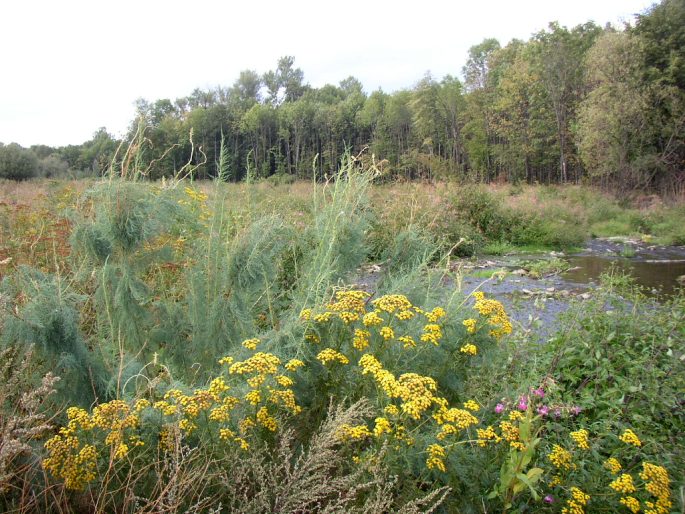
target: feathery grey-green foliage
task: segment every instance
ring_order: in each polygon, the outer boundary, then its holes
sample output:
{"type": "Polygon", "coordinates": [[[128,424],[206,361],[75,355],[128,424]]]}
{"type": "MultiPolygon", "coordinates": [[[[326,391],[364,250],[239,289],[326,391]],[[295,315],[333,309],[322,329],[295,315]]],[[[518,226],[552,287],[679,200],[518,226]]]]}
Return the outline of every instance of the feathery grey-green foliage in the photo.
{"type": "Polygon", "coordinates": [[[43,371],[50,371],[63,378],[58,390],[60,397],[88,405],[96,398],[104,399],[107,393],[106,388],[108,378],[99,355],[88,348],[79,328],[80,315],[79,310],[86,298],[73,292],[61,277],[47,274],[25,267],[20,267],[14,274],[5,278],[0,285],[0,293],[10,298],[25,298],[11,311],[5,313],[0,342],[2,348],[14,347],[23,349],[34,348],[38,362],[43,371]]]}

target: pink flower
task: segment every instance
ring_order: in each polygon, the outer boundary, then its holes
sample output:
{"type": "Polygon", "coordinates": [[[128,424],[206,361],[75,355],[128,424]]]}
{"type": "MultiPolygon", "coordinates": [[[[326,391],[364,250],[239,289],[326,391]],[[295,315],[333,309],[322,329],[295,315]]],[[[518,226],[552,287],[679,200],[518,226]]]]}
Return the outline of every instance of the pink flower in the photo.
{"type": "Polygon", "coordinates": [[[573,415],[578,415],[581,411],[582,410],[581,407],[577,406],[575,406],[571,408],[570,411],[573,415]]]}
{"type": "Polygon", "coordinates": [[[528,407],[528,397],[525,395],[519,399],[519,404],[518,402],[517,408],[522,411],[526,411],[528,407]]]}
{"type": "Polygon", "coordinates": [[[546,503],[550,504],[554,503],[555,500],[553,496],[551,495],[546,495],[543,500],[546,503]]]}
{"type": "Polygon", "coordinates": [[[499,414],[503,412],[505,407],[504,406],[502,403],[498,403],[494,409],[497,414],[499,414]]]}
{"type": "Polygon", "coordinates": [[[540,415],[545,416],[549,413],[549,407],[545,405],[541,405],[543,406],[538,407],[537,411],[540,415]]]}
{"type": "Polygon", "coordinates": [[[545,394],[544,389],[541,387],[537,388],[532,391],[534,395],[540,398],[544,398],[545,394]]]}

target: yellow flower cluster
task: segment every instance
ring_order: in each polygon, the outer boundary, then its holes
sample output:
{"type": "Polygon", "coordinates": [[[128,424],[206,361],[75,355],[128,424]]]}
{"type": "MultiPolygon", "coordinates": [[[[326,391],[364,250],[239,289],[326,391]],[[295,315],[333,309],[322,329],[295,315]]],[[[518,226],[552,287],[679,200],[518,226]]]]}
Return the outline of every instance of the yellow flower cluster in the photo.
{"type": "Polygon", "coordinates": [[[497,339],[512,332],[512,326],[510,321],[503,306],[498,300],[486,299],[484,293],[479,291],[472,294],[476,300],[474,309],[478,311],[480,315],[486,317],[489,324],[498,327],[490,330],[490,334],[497,339]]]}
{"type": "Polygon", "coordinates": [[[277,422],[274,417],[270,415],[266,407],[261,407],[258,411],[256,415],[257,422],[264,427],[273,432],[277,430],[278,426],[277,422]]]}
{"type": "Polygon", "coordinates": [[[339,352],[330,348],[326,348],[319,353],[316,358],[323,364],[325,365],[331,362],[338,362],[344,365],[349,363],[349,360],[346,356],[339,352]]]}
{"type": "Polygon", "coordinates": [[[497,443],[501,442],[502,438],[495,432],[492,426],[489,426],[485,429],[477,429],[478,440],[477,443],[481,448],[487,446],[487,443],[491,441],[497,443]]]}
{"type": "Polygon", "coordinates": [[[579,429],[581,430],[575,431],[570,433],[571,438],[573,439],[576,445],[579,449],[586,450],[590,449],[588,437],[589,436],[588,431],[584,429],[579,429]]]}
{"type": "Polygon", "coordinates": [[[383,319],[379,315],[379,311],[373,311],[368,313],[363,316],[363,324],[368,327],[375,326],[379,325],[383,323],[383,319]]]}
{"type": "Polygon", "coordinates": [[[630,429],[626,429],[623,433],[619,438],[624,443],[633,445],[637,447],[641,447],[642,443],[635,433],[630,429]]]}
{"type": "Polygon", "coordinates": [[[384,412],[392,416],[396,416],[399,415],[399,409],[394,405],[389,405],[385,407],[384,412]]]}
{"type": "Polygon", "coordinates": [[[391,397],[398,397],[404,401],[400,406],[402,412],[407,414],[414,419],[418,420],[423,412],[427,410],[433,403],[435,398],[433,394],[437,389],[437,385],[434,379],[414,373],[407,373],[400,376],[397,382],[397,387],[394,393],[391,397]]]}
{"type": "Polygon", "coordinates": [[[210,217],[210,212],[206,206],[206,202],[208,195],[202,191],[198,191],[189,187],[185,187],[183,192],[188,196],[189,200],[183,199],[179,200],[178,203],[200,211],[200,215],[199,217],[201,221],[207,221],[210,217]]]}
{"type": "Polygon", "coordinates": [[[471,411],[476,412],[480,410],[480,406],[479,405],[476,401],[472,400],[467,401],[463,403],[464,408],[465,408],[471,411]]]}
{"type": "Polygon", "coordinates": [[[649,501],[645,502],[646,507],[645,514],[668,514],[672,506],[670,487],[670,479],[667,471],[664,467],[645,462],[643,464],[643,470],[639,475],[641,479],[645,481],[645,489],[658,500],[654,502],[649,501]]]}
{"type": "Polygon", "coordinates": [[[229,374],[247,374],[251,373],[268,374],[277,374],[277,369],[281,362],[278,357],[269,353],[259,352],[242,362],[237,362],[231,365],[229,369],[229,374]]]}
{"type": "Polygon", "coordinates": [[[635,497],[630,496],[620,498],[619,502],[623,505],[627,507],[633,514],[636,514],[640,512],[640,503],[635,497]]]}
{"type": "Polygon", "coordinates": [[[338,436],[341,441],[354,440],[361,440],[371,436],[371,433],[366,425],[356,425],[342,424],[338,432],[338,436]]]}
{"type": "Polygon", "coordinates": [[[427,449],[429,456],[426,462],[427,469],[437,469],[442,472],[446,472],[446,468],[444,460],[446,456],[445,448],[440,445],[436,444],[431,444],[427,449]]]}
{"type": "Polygon", "coordinates": [[[281,405],[290,411],[294,414],[299,414],[303,409],[296,402],[294,392],[290,389],[277,389],[269,388],[269,401],[276,405],[281,405]]]}
{"type": "Polygon", "coordinates": [[[412,348],[416,347],[416,343],[414,339],[410,336],[408,335],[404,335],[406,336],[400,336],[398,339],[399,342],[403,343],[403,347],[406,349],[407,348],[412,348]]]}
{"type": "Polygon", "coordinates": [[[292,387],[294,384],[294,380],[291,378],[287,376],[283,375],[277,375],[275,378],[276,383],[281,386],[284,387],[292,387]]]}
{"type": "Polygon", "coordinates": [[[431,323],[424,326],[423,333],[419,339],[423,342],[429,342],[437,346],[439,342],[443,335],[442,330],[440,326],[434,323],[431,323]]]}
{"type": "Polygon", "coordinates": [[[396,311],[405,311],[410,309],[413,307],[410,301],[403,295],[396,294],[394,295],[385,295],[371,302],[378,310],[393,314],[396,311]]]}
{"type": "Polygon", "coordinates": [[[96,406],[91,414],[81,408],[71,407],[67,409],[68,422],[66,427],[61,428],[59,432],[44,444],[49,455],[42,463],[43,467],[57,477],[63,479],[67,488],[81,490],[94,479],[98,455],[96,447],[90,444],[83,444],[79,438],[79,432],[92,432],[95,428],[106,432],[104,443],[110,447],[112,457],[117,460],[126,457],[131,446],[140,446],[144,444],[136,434],[126,434],[132,429],[136,429],[139,423],[138,411],[132,409],[127,403],[120,400],[116,400],[96,406]]]}
{"type": "Polygon", "coordinates": [[[436,323],[440,319],[446,316],[446,311],[441,307],[435,307],[432,311],[423,313],[427,320],[432,323],[436,323]]]}
{"type": "Polygon", "coordinates": [[[551,454],[550,452],[547,456],[550,461],[556,468],[564,470],[575,469],[575,465],[572,463],[572,457],[570,453],[559,445],[554,445],[551,454]]]}
{"type": "Polygon", "coordinates": [[[386,340],[393,339],[394,337],[394,332],[392,328],[388,326],[383,326],[380,330],[380,335],[386,340]]]}
{"type": "Polygon", "coordinates": [[[447,408],[442,405],[433,417],[439,425],[448,424],[454,425],[458,430],[464,430],[479,422],[477,418],[467,410],[454,408],[447,408]]]}
{"type": "Polygon", "coordinates": [[[378,438],[382,436],[385,433],[392,433],[392,428],[390,423],[387,418],[383,417],[377,417],[375,420],[375,424],[373,432],[374,436],[378,438]]]}
{"type": "Polygon", "coordinates": [[[474,344],[468,343],[467,343],[460,348],[460,352],[465,354],[468,355],[475,356],[477,353],[477,348],[474,344]]]}
{"type": "Polygon", "coordinates": [[[92,445],[87,444],[81,447],[78,438],[73,435],[62,435],[58,434],[46,442],[45,447],[49,453],[49,457],[44,459],[42,463],[43,468],[55,476],[64,480],[66,489],[81,490],[96,477],[97,455],[96,448],[92,445]]]}
{"type": "Polygon", "coordinates": [[[242,346],[250,350],[254,351],[259,343],[261,342],[261,340],[257,338],[252,338],[246,340],[242,342],[242,346]]]}
{"type": "Polygon", "coordinates": [[[520,436],[520,432],[518,427],[511,423],[507,421],[503,421],[499,423],[502,438],[508,442],[511,448],[522,450],[523,448],[523,443],[519,440],[520,436]]]}
{"type": "Polygon", "coordinates": [[[286,363],[284,367],[289,371],[293,372],[297,370],[299,367],[303,367],[305,363],[298,359],[291,359],[286,363]]]}
{"type": "Polygon", "coordinates": [[[634,485],[632,476],[630,474],[624,473],[617,478],[609,484],[609,487],[620,493],[625,494],[633,493],[637,490],[634,485]]]}
{"type": "Polygon", "coordinates": [[[588,504],[586,503],[590,500],[590,496],[579,489],[575,487],[571,487],[571,494],[573,496],[569,499],[567,501],[566,507],[562,508],[562,514],[585,514],[584,507],[588,504]]]}
{"type": "Polygon", "coordinates": [[[362,351],[369,346],[369,338],[371,337],[371,333],[367,330],[355,329],[354,333],[353,344],[352,342],[354,348],[360,351],[362,351]]]}
{"type": "Polygon", "coordinates": [[[353,312],[361,314],[365,313],[366,309],[366,302],[370,295],[369,293],[359,290],[351,290],[347,291],[337,291],[335,295],[335,301],[326,305],[326,308],[334,312],[353,312]]]}
{"type": "Polygon", "coordinates": [[[465,320],[461,323],[466,327],[468,333],[472,334],[476,332],[476,328],[477,320],[472,318],[470,318],[465,320]]]}
{"type": "Polygon", "coordinates": [[[604,467],[609,470],[612,474],[617,474],[620,470],[621,472],[622,467],[619,461],[615,458],[611,457],[606,460],[603,464],[604,467]]]}

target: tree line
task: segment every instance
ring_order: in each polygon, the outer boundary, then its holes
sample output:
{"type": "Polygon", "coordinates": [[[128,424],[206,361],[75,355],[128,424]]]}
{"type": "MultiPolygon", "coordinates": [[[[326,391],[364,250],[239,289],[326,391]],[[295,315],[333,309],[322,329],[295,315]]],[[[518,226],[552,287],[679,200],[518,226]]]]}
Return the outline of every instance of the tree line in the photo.
{"type": "MultiPolygon", "coordinates": [[[[439,80],[428,73],[412,87],[391,93],[379,90],[367,94],[354,76],[316,89],[307,84],[293,57],[281,57],[275,69],[262,74],[245,69],[230,87],[194,91],[179,99],[138,100],[128,139],[140,136],[144,166],[152,180],[170,175],[187,166],[200,178],[217,176],[222,142],[230,180],[279,176],[311,177],[313,170],[321,177],[335,169],[345,151],[373,156],[387,177],[425,178],[542,183],[590,182],[621,189],[647,189],[679,194],[685,190],[685,0],[664,0],[637,17],[635,24],[619,29],[590,22],[569,29],[554,22],[525,41],[513,40],[504,46],[492,38],[471,47],[460,78],[449,75],[439,80]]],[[[102,172],[118,145],[103,128],[85,145],[53,149],[34,147],[30,150],[45,167],[48,157],[68,168],[102,172]]],[[[10,146],[0,148],[0,177],[4,160],[10,146]]]]}

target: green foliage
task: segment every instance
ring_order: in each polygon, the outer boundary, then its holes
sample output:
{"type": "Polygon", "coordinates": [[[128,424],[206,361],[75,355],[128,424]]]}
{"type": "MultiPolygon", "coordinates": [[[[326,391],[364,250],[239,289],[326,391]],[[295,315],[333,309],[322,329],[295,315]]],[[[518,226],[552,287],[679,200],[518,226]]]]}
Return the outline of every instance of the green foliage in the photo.
{"type": "Polygon", "coordinates": [[[21,180],[25,180],[37,176],[38,172],[38,158],[31,150],[25,149],[15,143],[7,145],[0,145],[0,179],[21,180]]]}
{"type": "Polygon", "coordinates": [[[13,347],[24,352],[34,349],[39,371],[50,372],[63,379],[57,388],[61,401],[77,402],[81,405],[88,405],[97,399],[107,399],[109,376],[98,352],[88,347],[80,329],[80,311],[87,298],[74,292],[63,277],[47,275],[33,269],[21,267],[12,275],[4,278],[0,287],[0,294],[19,303],[16,310],[4,312],[0,344],[3,349],[13,347]]]}

